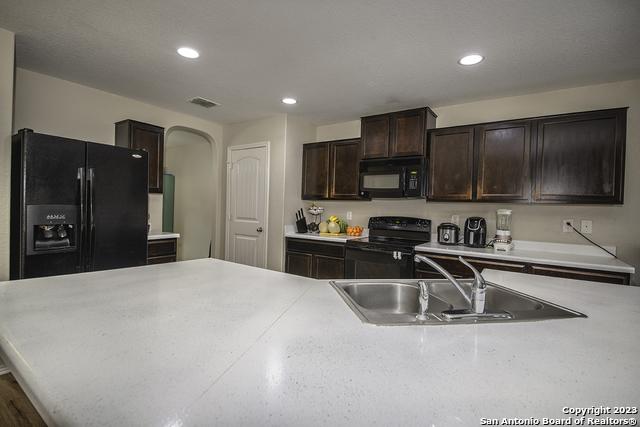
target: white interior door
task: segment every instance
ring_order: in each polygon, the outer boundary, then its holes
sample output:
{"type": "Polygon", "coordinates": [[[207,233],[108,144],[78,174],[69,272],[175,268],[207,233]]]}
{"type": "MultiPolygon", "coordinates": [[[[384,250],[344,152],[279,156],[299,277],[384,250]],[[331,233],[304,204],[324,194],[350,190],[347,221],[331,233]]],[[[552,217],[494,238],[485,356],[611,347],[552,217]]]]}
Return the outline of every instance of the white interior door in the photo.
{"type": "Polygon", "coordinates": [[[248,265],[266,268],[267,258],[267,241],[268,231],[267,226],[269,179],[269,142],[255,144],[229,147],[227,154],[227,211],[225,260],[248,265]]]}

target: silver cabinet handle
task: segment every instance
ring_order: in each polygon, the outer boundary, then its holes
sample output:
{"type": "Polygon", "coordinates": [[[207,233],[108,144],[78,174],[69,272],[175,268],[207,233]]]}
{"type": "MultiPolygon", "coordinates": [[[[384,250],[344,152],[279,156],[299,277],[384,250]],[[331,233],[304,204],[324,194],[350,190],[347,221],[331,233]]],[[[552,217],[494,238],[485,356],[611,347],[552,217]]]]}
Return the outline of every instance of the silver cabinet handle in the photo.
{"type": "Polygon", "coordinates": [[[264,232],[263,231],[263,228],[261,227],[259,227],[255,230],[260,233],[264,232]]]}

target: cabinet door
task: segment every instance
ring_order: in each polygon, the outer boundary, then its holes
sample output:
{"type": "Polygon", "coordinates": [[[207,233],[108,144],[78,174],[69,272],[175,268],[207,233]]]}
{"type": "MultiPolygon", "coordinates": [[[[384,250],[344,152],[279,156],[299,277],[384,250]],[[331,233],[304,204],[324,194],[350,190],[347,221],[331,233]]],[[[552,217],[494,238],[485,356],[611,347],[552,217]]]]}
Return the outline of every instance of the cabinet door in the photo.
{"type": "Polygon", "coordinates": [[[433,131],[429,131],[429,167],[428,192],[427,199],[432,200],[455,201],[470,201],[473,197],[473,127],[460,127],[433,131]]]}
{"type": "Polygon", "coordinates": [[[304,144],[303,151],[302,188],[302,199],[310,200],[323,199],[327,199],[329,195],[330,161],[330,144],[325,142],[320,143],[304,144]]]}
{"type": "Polygon", "coordinates": [[[286,273],[307,277],[312,277],[312,260],[313,256],[311,254],[292,252],[286,252],[286,265],[285,269],[286,273]]]}
{"type": "Polygon", "coordinates": [[[607,203],[614,204],[623,202],[624,161],[626,131],[626,108],[573,114],[541,119],[537,121],[536,172],[534,196],[534,200],[540,202],[591,203],[607,203]]]}
{"type": "Polygon", "coordinates": [[[313,255],[313,277],[317,279],[327,280],[336,279],[344,279],[344,259],[342,258],[331,257],[319,255],[313,255]]]}
{"type": "Polygon", "coordinates": [[[329,198],[334,199],[359,199],[359,177],[360,139],[354,139],[352,140],[335,141],[330,143],[331,162],[331,174],[329,198]]]}
{"type": "Polygon", "coordinates": [[[521,121],[519,122],[506,122],[489,125],[478,126],[473,130],[476,140],[475,144],[477,151],[476,163],[477,167],[477,199],[488,201],[526,201],[530,199],[531,188],[530,181],[530,172],[531,121],[521,121]]]}
{"type": "Polygon", "coordinates": [[[361,131],[363,155],[362,157],[366,159],[373,158],[383,158],[389,156],[390,128],[390,115],[382,115],[361,118],[361,131]]]}
{"type": "Polygon", "coordinates": [[[163,152],[163,134],[154,129],[150,129],[145,127],[135,126],[132,129],[132,139],[131,148],[143,150],[148,152],[149,164],[149,193],[162,193],[162,188],[163,182],[162,178],[163,152]]]}
{"type": "Polygon", "coordinates": [[[164,144],[164,128],[132,120],[125,120],[115,124],[115,145],[135,149],[143,150],[147,152],[149,165],[148,169],[149,193],[162,193],[163,189],[163,166],[164,144]]]}
{"type": "Polygon", "coordinates": [[[391,116],[391,131],[390,156],[394,157],[409,156],[419,156],[424,155],[425,127],[425,109],[419,109],[395,113],[391,116]]]}

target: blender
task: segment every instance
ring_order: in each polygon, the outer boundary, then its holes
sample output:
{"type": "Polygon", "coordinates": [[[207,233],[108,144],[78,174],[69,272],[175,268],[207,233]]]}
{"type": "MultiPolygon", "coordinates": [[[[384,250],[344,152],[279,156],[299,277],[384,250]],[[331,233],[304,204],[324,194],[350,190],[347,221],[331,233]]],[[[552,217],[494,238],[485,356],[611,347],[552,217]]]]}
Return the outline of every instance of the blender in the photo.
{"type": "Polygon", "coordinates": [[[498,209],[496,212],[496,235],[494,238],[493,246],[495,251],[502,251],[506,252],[512,250],[514,246],[512,240],[510,228],[511,228],[511,219],[512,210],[508,209],[498,209]]]}

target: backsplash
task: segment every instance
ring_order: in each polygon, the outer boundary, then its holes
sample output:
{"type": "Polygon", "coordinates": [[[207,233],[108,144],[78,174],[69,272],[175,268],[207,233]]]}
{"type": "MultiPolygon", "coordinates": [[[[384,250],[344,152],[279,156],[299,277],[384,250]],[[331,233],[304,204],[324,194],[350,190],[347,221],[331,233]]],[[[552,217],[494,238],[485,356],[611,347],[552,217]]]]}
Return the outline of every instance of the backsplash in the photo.
{"type": "MultiPolygon", "coordinates": [[[[361,225],[366,227],[369,217],[389,215],[417,217],[431,219],[433,232],[441,222],[451,222],[451,215],[459,215],[459,224],[462,229],[466,217],[479,216],[486,218],[488,228],[487,235],[488,240],[495,234],[496,224],[496,210],[500,208],[513,209],[512,224],[513,239],[565,243],[589,244],[576,233],[562,233],[562,219],[573,219],[579,224],[580,219],[588,219],[593,221],[594,234],[590,237],[602,244],[616,246],[616,237],[606,232],[616,220],[615,212],[621,210],[614,206],[573,206],[501,204],[467,203],[426,203],[424,199],[381,199],[369,201],[317,201],[316,204],[325,208],[324,220],[330,215],[335,215],[346,219],[348,210],[352,212],[352,219],[346,221],[352,225],[361,225]]],[[[305,212],[312,202],[304,201],[305,212]]],[[[307,215],[309,221],[313,218],[307,215]]]]}

